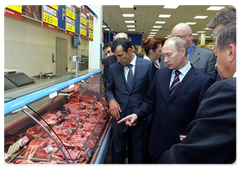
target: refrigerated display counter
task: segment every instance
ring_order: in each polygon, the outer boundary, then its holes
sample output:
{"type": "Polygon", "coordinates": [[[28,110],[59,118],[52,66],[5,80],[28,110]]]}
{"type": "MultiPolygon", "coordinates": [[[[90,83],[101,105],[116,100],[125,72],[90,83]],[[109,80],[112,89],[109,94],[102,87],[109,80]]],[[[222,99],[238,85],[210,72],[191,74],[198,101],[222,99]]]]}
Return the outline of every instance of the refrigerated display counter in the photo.
{"type": "Polygon", "coordinates": [[[97,70],[87,74],[64,81],[33,92],[13,99],[4,103],[4,158],[6,163],[15,164],[74,164],[79,163],[84,164],[103,163],[111,138],[111,118],[108,113],[108,108],[102,90],[102,79],[101,70],[97,70]]]}

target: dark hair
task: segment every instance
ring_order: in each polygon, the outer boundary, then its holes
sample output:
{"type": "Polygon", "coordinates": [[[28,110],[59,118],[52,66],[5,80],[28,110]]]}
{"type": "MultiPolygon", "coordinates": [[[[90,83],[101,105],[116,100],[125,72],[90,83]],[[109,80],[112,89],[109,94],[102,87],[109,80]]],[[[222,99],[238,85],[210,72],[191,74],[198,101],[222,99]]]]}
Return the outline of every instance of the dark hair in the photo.
{"type": "Polygon", "coordinates": [[[217,47],[218,47],[220,51],[222,51],[226,50],[229,45],[232,44],[236,46],[236,22],[232,22],[234,23],[231,23],[222,28],[218,33],[217,31],[216,39],[217,43],[217,47]]]}
{"type": "Polygon", "coordinates": [[[130,44],[135,47],[136,50],[136,46],[134,44],[130,44]]]}
{"type": "Polygon", "coordinates": [[[144,38],[142,41],[142,47],[148,56],[150,50],[153,49],[155,51],[158,47],[160,43],[161,45],[161,42],[156,39],[152,38],[144,38]]]}
{"type": "Polygon", "coordinates": [[[130,41],[124,38],[119,38],[114,41],[111,49],[113,53],[116,49],[117,47],[117,46],[121,45],[123,49],[123,52],[124,50],[127,54],[128,48],[131,48],[131,44],[132,45],[130,41]]]}
{"type": "Polygon", "coordinates": [[[230,6],[226,7],[219,11],[216,15],[206,26],[207,28],[214,29],[217,25],[222,24],[225,26],[226,25],[230,23],[231,22],[236,21],[236,8],[233,6],[230,6]]]}
{"type": "Polygon", "coordinates": [[[104,45],[103,50],[109,47],[112,47],[113,42],[108,42],[108,43],[104,45]]]}

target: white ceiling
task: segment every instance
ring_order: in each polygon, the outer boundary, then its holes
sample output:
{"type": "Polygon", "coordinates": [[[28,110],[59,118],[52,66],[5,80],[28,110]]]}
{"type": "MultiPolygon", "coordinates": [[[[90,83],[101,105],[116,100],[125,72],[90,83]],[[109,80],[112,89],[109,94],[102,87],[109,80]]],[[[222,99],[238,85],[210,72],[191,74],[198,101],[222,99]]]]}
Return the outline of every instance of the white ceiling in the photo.
{"type": "MultiPolygon", "coordinates": [[[[122,8],[118,5],[103,5],[103,19],[107,24],[115,33],[120,32],[125,32],[129,34],[142,34],[143,38],[148,37],[152,29],[159,29],[159,31],[154,31],[158,34],[155,34],[154,38],[163,40],[168,35],[170,35],[172,28],[177,24],[181,22],[198,22],[194,25],[190,25],[193,33],[197,33],[197,31],[205,31],[206,36],[211,36],[212,32],[211,30],[205,30],[206,26],[209,22],[215,15],[219,11],[205,10],[212,5],[179,5],[177,9],[165,9],[163,5],[136,5],[132,8],[122,8]],[[136,25],[136,31],[128,31],[127,25],[136,25]],[[169,14],[172,16],[169,18],[159,18],[159,14],[169,14]],[[209,16],[205,19],[194,19],[194,17],[199,15],[204,16],[209,16]],[[124,20],[133,20],[137,22],[134,24],[126,24],[124,20]],[[123,17],[122,13],[123,14],[134,14],[134,17],[123,17]],[[155,21],[165,21],[165,24],[156,24],[155,21]],[[153,28],[153,26],[163,26],[160,28],[153,28]]],[[[198,40],[200,34],[192,36],[194,40],[198,40]]],[[[205,40],[212,40],[212,37],[208,38],[205,40]]],[[[226,5],[216,5],[224,7],[226,5]]],[[[104,29],[103,27],[104,32],[109,32],[104,29]]]]}

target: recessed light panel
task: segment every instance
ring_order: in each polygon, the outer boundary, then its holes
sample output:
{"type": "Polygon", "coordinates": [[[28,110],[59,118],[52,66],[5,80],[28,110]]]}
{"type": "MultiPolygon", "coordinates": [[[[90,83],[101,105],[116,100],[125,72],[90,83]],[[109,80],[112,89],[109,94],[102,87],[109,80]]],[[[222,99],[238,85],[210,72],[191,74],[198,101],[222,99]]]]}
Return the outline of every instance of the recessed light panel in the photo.
{"type": "Polygon", "coordinates": [[[133,8],[133,5],[119,5],[121,9],[122,8],[133,8]]]}
{"type": "Polygon", "coordinates": [[[159,18],[168,18],[172,16],[169,14],[161,14],[160,13],[159,18]]]}
{"type": "Polygon", "coordinates": [[[210,6],[210,7],[205,10],[209,10],[218,11],[224,8],[224,6],[210,6]]]}
{"type": "Polygon", "coordinates": [[[123,14],[123,17],[134,17],[134,14],[123,14]]]}
{"type": "Polygon", "coordinates": [[[209,16],[195,16],[194,19],[204,19],[208,17],[209,16]]]}
{"type": "Polygon", "coordinates": [[[177,9],[179,5],[166,5],[162,8],[169,9],[177,9]]]}

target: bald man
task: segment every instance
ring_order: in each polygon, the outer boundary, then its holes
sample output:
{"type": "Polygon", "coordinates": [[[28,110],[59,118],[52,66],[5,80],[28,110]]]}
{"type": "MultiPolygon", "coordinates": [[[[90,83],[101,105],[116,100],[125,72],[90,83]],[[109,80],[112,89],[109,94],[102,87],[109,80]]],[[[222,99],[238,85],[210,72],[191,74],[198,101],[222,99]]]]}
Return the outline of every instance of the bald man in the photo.
{"type": "MultiPolygon", "coordinates": [[[[185,41],[187,45],[188,49],[188,54],[187,58],[190,62],[196,69],[200,70],[210,76],[214,81],[216,80],[217,72],[216,68],[215,67],[216,59],[214,54],[215,53],[207,49],[196,47],[192,41],[193,37],[192,34],[192,30],[190,26],[188,24],[184,23],[178,23],[172,30],[172,36],[175,37],[179,37],[185,41]]],[[[165,63],[161,63],[165,66],[163,67],[167,67],[167,65],[165,63]]],[[[163,57],[162,59],[162,62],[164,61],[163,57]]]]}

